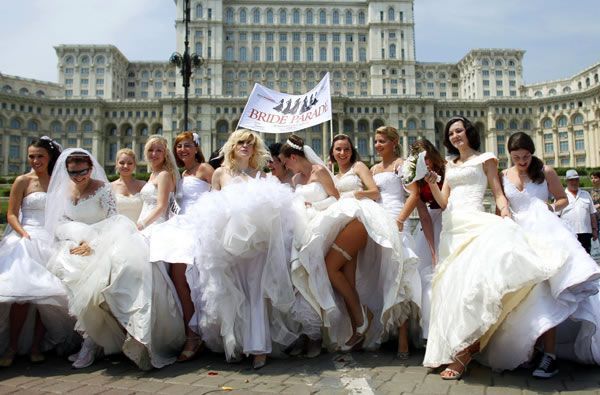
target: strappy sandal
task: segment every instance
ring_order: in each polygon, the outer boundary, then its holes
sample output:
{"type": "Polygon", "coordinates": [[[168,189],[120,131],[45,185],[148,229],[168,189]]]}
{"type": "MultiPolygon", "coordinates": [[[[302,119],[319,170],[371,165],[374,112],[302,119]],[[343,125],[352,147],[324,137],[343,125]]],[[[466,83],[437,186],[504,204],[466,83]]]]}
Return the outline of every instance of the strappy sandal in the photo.
{"type": "Polygon", "coordinates": [[[180,354],[177,359],[177,362],[184,362],[189,361],[195,358],[204,348],[204,343],[200,336],[194,335],[196,336],[190,336],[186,337],[186,345],[185,343],[184,348],[187,346],[189,342],[195,341],[196,342],[193,347],[189,350],[182,350],[180,354]]]}
{"type": "Polygon", "coordinates": [[[440,377],[444,380],[460,380],[467,371],[467,368],[472,359],[472,354],[466,350],[461,353],[457,354],[455,358],[453,358],[454,363],[459,363],[463,367],[462,371],[458,371],[449,367],[447,367],[440,373],[440,377]],[[466,356],[468,357],[464,363],[460,358],[466,356]],[[444,376],[445,371],[451,374],[447,376],[444,376]]]}

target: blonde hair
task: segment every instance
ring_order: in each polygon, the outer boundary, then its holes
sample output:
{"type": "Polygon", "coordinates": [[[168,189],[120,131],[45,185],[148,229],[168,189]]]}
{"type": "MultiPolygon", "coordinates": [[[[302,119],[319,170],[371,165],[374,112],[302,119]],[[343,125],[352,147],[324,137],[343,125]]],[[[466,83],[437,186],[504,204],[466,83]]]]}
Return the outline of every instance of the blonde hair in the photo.
{"type": "Polygon", "coordinates": [[[129,148],[123,148],[119,150],[118,150],[115,157],[118,162],[119,157],[123,155],[126,155],[133,159],[134,164],[137,165],[137,159],[135,154],[133,150],[129,148]]]}
{"type": "Polygon", "coordinates": [[[265,166],[270,157],[270,155],[263,141],[257,133],[246,129],[239,129],[231,133],[227,141],[221,149],[221,155],[224,159],[223,166],[231,170],[239,171],[235,157],[235,149],[238,142],[247,142],[253,144],[253,153],[249,161],[249,167],[260,170],[265,166]]]}
{"type": "Polygon", "coordinates": [[[382,126],[376,129],[376,134],[380,134],[384,135],[388,139],[396,142],[394,146],[394,152],[399,158],[401,155],[401,150],[399,145],[400,137],[398,132],[397,129],[391,126],[382,126]]]}
{"type": "Polygon", "coordinates": [[[146,161],[149,162],[148,155],[150,149],[153,144],[157,143],[163,146],[165,153],[165,160],[163,164],[163,169],[169,172],[172,176],[174,183],[178,180],[179,175],[178,170],[176,166],[174,157],[172,153],[168,148],[168,142],[163,136],[159,135],[150,135],[145,145],[144,149],[144,153],[146,161]]]}

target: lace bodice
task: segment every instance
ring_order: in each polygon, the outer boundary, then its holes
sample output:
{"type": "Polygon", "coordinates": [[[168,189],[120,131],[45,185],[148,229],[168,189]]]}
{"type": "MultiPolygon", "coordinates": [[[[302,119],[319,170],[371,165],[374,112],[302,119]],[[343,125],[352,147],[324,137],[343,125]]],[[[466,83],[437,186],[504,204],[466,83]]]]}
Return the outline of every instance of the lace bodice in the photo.
{"type": "Polygon", "coordinates": [[[142,209],[143,202],[141,197],[139,193],[127,196],[122,194],[115,194],[116,201],[116,205],[118,213],[125,216],[134,222],[137,222],[142,209]]]}
{"type": "Polygon", "coordinates": [[[480,211],[484,210],[483,204],[484,196],[487,186],[487,177],[483,169],[483,163],[489,159],[495,159],[494,154],[487,152],[479,155],[461,164],[454,164],[454,158],[450,158],[447,163],[446,172],[446,180],[450,187],[450,195],[448,201],[448,210],[459,210],[480,211]]]}
{"type": "Polygon", "coordinates": [[[21,204],[21,218],[20,222],[22,226],[44,226],[45,210],[45,205],[47,196],[46,192],[38,191],[39,192],[34,192],[24,197],[21,204]]]}
{"type": "Polygon", "coordinates": [[[65,216],[67,220],[81,222],[87,224],[93,224],[109,217],[117,214],[116,204],[115,201],[110,184],[103,184],[96,192],[85,198],[80,200],[75,205],[70,199],[66,205],[65,216]]]}
{"type": "Polygon", "coordinates": [[[180,214],[185,213],[186,209],[191,205],[197,201],[202,194],[209,191],[211,187],[209,183],[196,177],[190,176],[182,177],[179,183],[178,190],[181,191],[181,200],[179,198],[180,214]]]}
{"type": "MultiPolygon", "coordinates": [[[[141,190],[140,192],[140,196],[143,202],[142,210],[139,216],[140,219],[144,219],[148,216],[150,212],[156,208],[158,204],[157,200],[158,196],[158,189],[156,185],[151,182],[147,182],[141,190]]],[[[156,219],[152,224],[156,224],[164,222],[167,218],[167,210],[165,210],[165,213],[156,219]]]]}
{"type": "Polygon", "coordinates": [[[295,189],[295,193],[303,197],[306,202],[312,203],[320,201],[326,199],[328,195],[323,186],[320,182],[313,182],[308,184],[302,185],[296,185],[295,189]]]}
{"type": "Polygon", "coordinates": [[[404,206],[406,197],[404,187],[403,187],[401,178],[396,172],[382,172],[374,175],[373,177],[380,192],[381,197],[379,203],[390,213],[395,216],[399,214],[404,206]]]}
{"type": "Polygon", "coordinates": [[[353,192],[364,189],[364,185],[360,177],[356,174],[354,170],[354,165],[349,170],[340,177],[336,179],[336,186],[342,197],[349,196],[353,196],[353,192]],[[349,192],[346,194],[344,193],[349,192]]]}
{"type": "Polygon", "coordinates": [[[532,204],[538,204],[541,202],[546,203],[549,198],[549,193],[547,183],[545,179],[541,184],[537,184],[530,181],[525,183],[522,191],[518,190],[516,186],[504,175],[503,180],[504,192],[509,202],[510,208],[514,213],[522,212],[528,210],[532,204]]]}

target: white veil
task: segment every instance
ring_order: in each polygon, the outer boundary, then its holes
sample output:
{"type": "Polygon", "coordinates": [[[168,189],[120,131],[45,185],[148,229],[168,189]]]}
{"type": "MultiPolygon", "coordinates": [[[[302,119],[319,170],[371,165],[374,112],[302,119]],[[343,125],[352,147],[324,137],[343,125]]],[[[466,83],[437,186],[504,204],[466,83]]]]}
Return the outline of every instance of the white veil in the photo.
{"type": "MultiPolygon", "coordinates": [[[[336,180],[332,172],[329,168],[324,162],[314,151],[310,146],[306,145],[302,146],[302,150],[304,153],[306,158],[311,164],[316,165],[321,165],[327,170],[331,177],[334,184],[335,185],[337,185],[336,180]]],[[[290,143],[289,139],[288,141],[288,145],[290,143]]]]}
{"type": "Polygon", "coordinates": [[[67,172],[66,160],[70,155],[77,154],[84,154],[89,156],[93,164],[91,178],[97,180],[108,183],[105,171],[93,155],[84,149],[78,148],[68,148],[62,152],[54,166],[49,185],[47,195],[45,211],[45,228],[53,237],[56,227],[64,216],[67,205],[70,201],[73,184],[67,172]]]}

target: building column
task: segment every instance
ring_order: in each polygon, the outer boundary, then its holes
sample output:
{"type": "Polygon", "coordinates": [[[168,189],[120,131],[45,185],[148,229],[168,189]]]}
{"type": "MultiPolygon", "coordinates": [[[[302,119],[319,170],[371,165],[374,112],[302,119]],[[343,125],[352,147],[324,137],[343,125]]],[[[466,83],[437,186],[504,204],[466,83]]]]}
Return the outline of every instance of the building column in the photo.
{"type": "Polygon", "coordinates": [[[552,138],[554,149],[554,158],[555,166],[559,167],[560,166],[561,166],[559,159],[559,146],[558,133],[558,129],[553,127],[552,132],[552,138]]]}
{"type": "Polygon", "coordinates": [[[408,134],[407,130],[403,130],[401,133],[402,137],[402,152],[403,158],[407,158],[408,156],[409,147],[408,146],[408,134]]]}
{"type": "Polygon", "coordinates": [[[575,142],[573,126],[569,125],[567,128],[567,132],[569,148],[569,158],[570,166],[575,168],[576,164],[574,153],[575,151],[575,142]]]}

